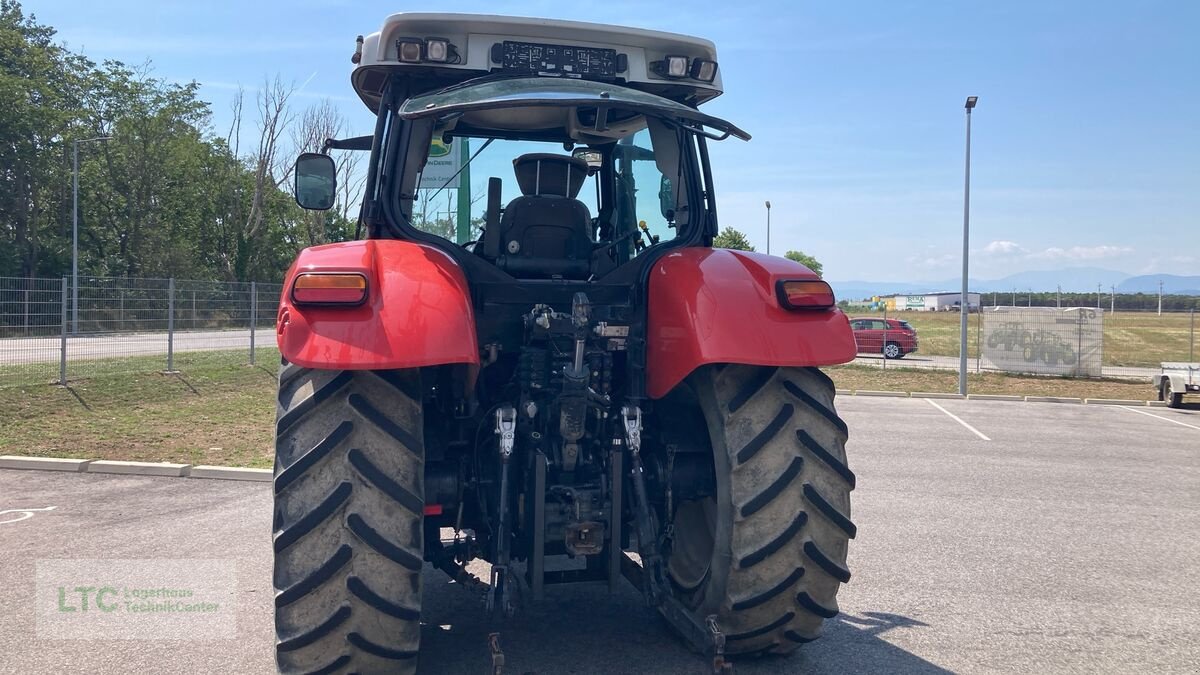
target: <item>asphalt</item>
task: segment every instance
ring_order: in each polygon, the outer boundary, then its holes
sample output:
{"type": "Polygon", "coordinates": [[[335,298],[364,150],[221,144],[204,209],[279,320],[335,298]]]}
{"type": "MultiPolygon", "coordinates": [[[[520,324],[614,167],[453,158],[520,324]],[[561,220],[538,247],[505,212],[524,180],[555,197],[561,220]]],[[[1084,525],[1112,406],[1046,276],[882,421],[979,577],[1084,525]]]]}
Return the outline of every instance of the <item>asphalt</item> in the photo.
{"type": "MultiPolygon", "coordinates": [[[[897,399],[853,397],[838,400],[851,431],[850,462],[859,477],[852,510],[859,529],[848,559],[854,576],[838,597],[842,614],[827,623],[826,636],[791,656],[736,664],[737,673],[1061,673],[1200,673],[1200,408],[1182,410],[951,400],[897,399]]],[[[270,484],[0,469],[0,510],[52,508],[0,526],[0,672],[79,672],[272,672],[270,484]],[[236,571],[236,639],[118,640],[62,640],[37,633],[33,609],[35,560],[58,558],[232,558],[236,571]]],[[[509,673],[705,673],[707,662],[683,648],[629,587],[612,596],[599,586],[552,587],[544,606],[527,608],[508,625],[498,627],[509,673]]],[[[431,570],[425,580],[422,673],[489,673],[485,636],[497,628],[483,618],[479,601],[431,570]]]]}

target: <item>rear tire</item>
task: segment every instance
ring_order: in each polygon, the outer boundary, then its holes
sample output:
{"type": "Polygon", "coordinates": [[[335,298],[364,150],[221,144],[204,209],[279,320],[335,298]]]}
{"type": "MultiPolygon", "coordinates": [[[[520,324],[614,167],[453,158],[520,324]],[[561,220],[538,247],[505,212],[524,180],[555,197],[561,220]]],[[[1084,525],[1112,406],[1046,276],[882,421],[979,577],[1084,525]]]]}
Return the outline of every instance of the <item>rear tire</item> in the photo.
{"type": "Polygon", "coordinates": [[[903,357],[903,351],[899,344],[894,342],[889,342],[885,344],[882,352],[884,357],[887,359],[897,359],[903,357]]]}
{"type": "Polygon", "coordinates": [[[305,369],[284,362],[279,379],[273,520],[276,656],[281,673],[415,673],[420,634],[421,573],[423,562],[423,451],[420,371],[338,371],[305,369]]]}
{"type": "Polygon", "coordinates": [[[674,516],[675,544],[666,562],[674,593],[702,621],[713,613],[726,637],[727,654],[787,653],[820,636],[824,620],[837,614],[836,593],[851,576],[846,566],[848,543],[857,531],[850,519],[850,492],[856,481],[845,460],[846,426],[833,410],[834,385],[826,375],[815,369],[731,365],[703,368],[688,379],[704,413],[713,448],[717,485],[717,496],[679,504],[674,516]]]}

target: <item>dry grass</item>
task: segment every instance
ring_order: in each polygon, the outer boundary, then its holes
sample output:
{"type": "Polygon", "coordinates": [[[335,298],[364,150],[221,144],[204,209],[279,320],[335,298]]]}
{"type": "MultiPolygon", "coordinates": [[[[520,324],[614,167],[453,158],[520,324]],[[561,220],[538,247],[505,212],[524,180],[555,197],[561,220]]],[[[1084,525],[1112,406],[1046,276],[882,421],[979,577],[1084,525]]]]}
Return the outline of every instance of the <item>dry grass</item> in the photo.
{"type": "Polygon", "coordinates": [[[70,386],[40,385],[0,389],[0,454],[147,461],[161,461],[238,466],[271,467],[273,460],[273,433],[277,354],[264,351],[259,366],[246,366],[244,354],[225,352],[189,353],[177,363],[181,375],[161,375],[162,359],[154,356],[114,360],[93,377],[71,382],[70,386]]]}
{"type": "MultiPolygon", "coordinates": [[[[1049,396],[1146,400],[1154,397],[1154,391],[1150,383],[1134,383],[1118,380],[1086,380],[1055,377],[1011,375],[1000,373],[987,372],[968,375],[968,392],[980,394],[1002,394],[1032,396],[1049,396]]],[[[886,370],[868,366],[847,365],[825,369],[835,382],[838,389],[916,392],[958,392],[958,373],[953,371],[888,367],[886,370]]]]}

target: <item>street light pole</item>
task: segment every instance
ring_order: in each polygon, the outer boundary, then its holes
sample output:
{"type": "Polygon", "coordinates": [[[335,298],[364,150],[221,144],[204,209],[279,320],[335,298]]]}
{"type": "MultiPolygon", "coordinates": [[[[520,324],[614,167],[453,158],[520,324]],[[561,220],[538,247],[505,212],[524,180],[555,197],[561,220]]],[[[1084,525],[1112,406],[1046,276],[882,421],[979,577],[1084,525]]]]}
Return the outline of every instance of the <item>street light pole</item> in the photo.
{"type": "Polygon", "coordinates": [[[80,142],[102,141],[109,140],[111,136],[101,136],[87,139],[73,141],[73,203],[72,252],[72,334],[76,334],[78,330],[78,186],[79,182],[78,167],[78,147],[80,142]]]}
{"type": "Polygon", "coordinates": [[[969,218],[971,126],[971,113],[978,100],[978,96],[969,96],[965,101],[966,124],[966,136],[964,196],[962,271],[960,302],[960,352],[959,375],[959,394],[965,396],[967,392],[967,352],[969,301],[968,289],[969,267],[969,218]]]}
{"type": "Polygon", "coordinates": [[[1162,312],[1162,304],[1163,286],[1163,282],[1161,279],[1158,283],[1159,287],[1158,304],[1158,316],[1161,316],[1162,312]]]}
{"type": "Polygon", "coordinates": [[[767,244],[767,254],[770,255],[770,248],[771,250],[770,241],[770,219],[771,203],[768,199],[766,202],[765,200],[765,205],[767,213],[767,219],[766,223],[767,227],[767,236],[766,240],[767,244]]]}

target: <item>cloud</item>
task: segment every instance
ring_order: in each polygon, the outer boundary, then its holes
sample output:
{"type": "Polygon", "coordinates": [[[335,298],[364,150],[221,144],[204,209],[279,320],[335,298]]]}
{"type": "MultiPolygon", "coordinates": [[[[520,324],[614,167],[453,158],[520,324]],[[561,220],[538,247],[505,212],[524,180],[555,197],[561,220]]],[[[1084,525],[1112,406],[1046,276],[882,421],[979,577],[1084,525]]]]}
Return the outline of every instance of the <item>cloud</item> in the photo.
{"type": "Polygon", "coordinates": [[[983,249],[984,254],[1001,256],[1002,255],[1010,255],[1027,251],[1017,243],[1012,241],[1004,240],[996,240],[989,243],[983,249]]]}
{"type": "Polygon", "coordinates": [[[1131,247],[1110,245],[1099,245],[1095,246],[1075,246],[1068,248],[1050,247],[1036,253],[1031,254],[1027,257],[1034,259],[1055,260],[1097,260],[1116,257],[1134,252],[1131,247]]]}

